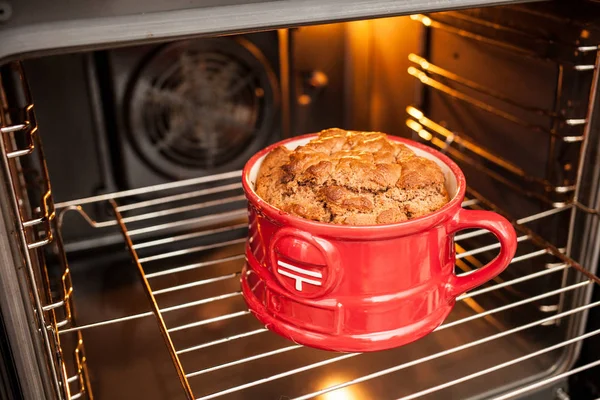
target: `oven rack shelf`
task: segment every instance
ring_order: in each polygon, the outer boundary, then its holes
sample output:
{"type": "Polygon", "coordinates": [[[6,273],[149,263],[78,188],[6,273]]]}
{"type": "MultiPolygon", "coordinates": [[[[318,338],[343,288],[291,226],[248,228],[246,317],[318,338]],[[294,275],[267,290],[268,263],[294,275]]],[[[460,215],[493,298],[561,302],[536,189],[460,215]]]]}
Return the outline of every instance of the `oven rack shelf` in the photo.
{"type": "MultiPolygon", "coordinates": [[[[480,84],[460,75],[445,69],[414,53],[410,53],[408,59],[417,66],[424,72],[441,77],[450,81],[457,83],[482,94],[489,96],[509,105],[536,115],[559,119],[569,126],[576,126],[585,124],[588,121],[584,118],[579,118],[567,117],[552,110],[527,105],[485,85],[480,84]]],[[[488,110],[498,115],[503,112],[487,104],[483,104],[462,93],[453,90],[449,88],[443,87],[450,94],[457,98],[461,98],[466,102],[488,110]]],[[[501,114],[505,115],[505,119],[515,119],[520,123],[519,119],[511,114],[501,114]]],[[[423,76],[417,71],[413,71],[412,75],[418,77],[423,76]]],[[[580,139],[577,136],[567,140],[575,141],[580,139]]],[[[541,131],[544,132],[542,127],[541,131]]]]}
{"type": "MultiPolygon", "coordinates": [[[[597,79],[599,58],[596,46],[591,46],[586,52],[595,52],[596,58],[592,69],[593,74],[586,111],[581,110],[576,112],[561,108],[562,87],[566,84],[562,66],[557,74],[556,93],[554,110],[542,109],[526,105],[496,90],[466,78],[433,63],[428,59],[412,53],[407,56],[412,65],[408,68],[408,73],[420,82],[422,86],[481,111],[489,115],[508,122],[512,126],[524,128],[526,133],[541,134],[539,139],[528,139],[539,141],[541,146],[545,146],[546,142],[543,136],[549,138],[545,177],[539,177],[526,173],[523,169],[478,145],[465,134],[457,135],[425,116],[424,112],[414,107],[408,107],[407,111],[412,119],[407,121],[407,126],[426,140],[467,164],[474,165],[491,178],[530,198],[534,198],[551,206],[559,206],[569,203],[577,188],[577,177],[571,171],[570,164],[578,163],[575,154],[585,147],[585,140],[588,135],[595,95],[595,83],[597,79]],[[559,154],[563,154],[560,168],[552,164],[559,154]],[[498,169],[508,172],[512,178],[508,179],[501,174],[496,173],[498,169]],[[480,160],[484,160],[483,163],[474,159],[473,154],[480,160]],[[564,113],[576,113],[567,117],[564,113]],[[530,122],[531,118],[538,122],[530,122]],[[467,154],[463,154],[465,148],[467,154]]],[[[412,18],[435,28],[428,16],[418,15],[412,18]]]]}
{"type": "Polygon", "coordinates": [[[566,125],[572,127],[583,127],[588,121],[586,116],[566,117],[552,111],[528,106],[520,103],[492,89],[446,70],[411,52],[408,57],[409,61],[415,64],[418,68],[412,66],[408,68],[408,73],[419,80],[423,84],[470,105],[480,109],[488,113],[524,127],[531,131],[554,137],[566,143],[580,143],[584,140],[584,135],[561,135],[554,130],[526,121],[512,113],[499,109],[464,92],[448,86],[434,76],[438,76],[461,85],[482,94],[499,100],[506,104],[519,108],[532,114],[537,114],[562,121],[566,125]]]}
{"type": "MultiPolygon", "coordinates": [[[[600,280],[564,254],[564,250],[546,242],[526,226],[543,223],[574,209],[570,204],[517,219],[519,249],[507,272],[494,281],[459,297],[457,309],[446,322],[424,340],[434,342],[445,336],[435,333],[443,330],[457,341],[444,343],[430,352],[419,350],[421,341],[405,346],[408,356],[394,362],[386,360],[380,368],[357,368],[364,372],[358,375],[349,374],[337,382],[323,381],[332,368],[343,368],[349,363],[368,365],[373,359],[397,352],[391,351],[372,354],[340,354],[317,351],[280,339],[258,323],[243,304],[238,282],[244,259],[243,252],[246,234],[246,205],[239,181],[241,172],[229,173],[88,198],[57,205],[61,216],[70,212],[78,213],[97,229],[119,228],[145,288],[152,310],[144,313],[61,329],[61,335],[142,318],[155,317],[187,398],[200,399],[229,398],[255,398],[260,393],[274,393],[272,385],[284,385],[287,391],[276,394],[294,399],[327,398],[325,394],[335,392],[343,396],[374,381],[392,378],[397,371],[408,373],[433,363],[467,354],[471,363],[477,350],[515,339],[513,350],[495,360],[493,365],[482,365],[450,380],[426,379],[399,398],[411,399],[435,393],[512,366],[523,367],[535,359],[544,359],[557,350],[572,348],[600,331],[585,333],[575,331],[534,348],[516,346],[533,331],[544,336],[571,324],[600,302],[587,303],[583,300],[600,280]],[[98,203],[109,205],[115,217],[96,221],[85,210],[98,203]],[[522,289],[533,282],[538,282],[536,293],[522,289]],[[509,314],[518,314],[522,319],[505,318],[509,314]],[[471,338],[471,332],[485,333],[471,338]]],[[[494,255],[499,246],[485,230],[471,230],[456,235],[457,268],[466,273],[494,255]]],[[[505,399],[599,365],[600,361],[570,370],[560,363],[552,374],[550,365],[538,373],[547,373],[540,381],[521,382],[521,386],[509,388],[499,398],[505,399]]],[[[489,209],[494,207],[472,190],[463,207],[489,209]]]]}
{"type": "MultiPolygon", "coordinates": [[[[463,162],[475,167],[493,179],[523,195],[543,202],[552,207],[560,206],[570,203],[577,189],[577,178],[571,165],[579,163],[577,156],[585,147],[586,136],[590,134],[589,129],[595,101],[599,58],[598,45],[583,46],[575,52],[595,57],[594,63],[587,66],[579,65],[575,71],[592,71],[588,103],[576,112],[566,105],[562,88],[569,84],[565,79],[565,66],[559,64],[556,76],[556,90],[553,109],[543,109],[524,104],[497,90],[464,77],[433,63],[426,58],[413,53],[407,55],[411,64],[407,73],[418,80],[423,88],[441,94],[443,98],[453,99],[483,113],[507,122],[513,127],[524,128],[523,134],[538,134],[539,138],[530,137],[527,141],[530,147],[534,141],[547,150],[546,169],[544,177],[533,176],[514,164],[480,146],[465,134],[458,135],[426,117],[424,112],[414,107],[406,108],[412,120],[407,120],[407,126],[424,139],[463,162]],[[510,179],[497,172],[509,173],[510,179]],[[560,167],[554,163],[560,159],[560,167]]],[[[487,43],[485,36],[446,25],[435,20],[431,16],[419,14],[410,17],[433,29],[441,29],[460,36],[487,43]]],[[[506,43],[496,40],[504,50],[517,51],[506,43]]],[[[458,13],[450,13],[454,17],[459,14],[467,19],[476,18],[458,13]]],[[[421,105],[427,110],[429,101],[421,105]]]]}
{"type": "Polygon", "coordinates": [[[572,134],[562,135],[554,129],[550,129],[538,124],[531,123],[512,113],[491,105],[468,94],[463,90],[451,87],[441,81],[438,77],[454,82],[480,94],[499,100],[503,103],[534,114],[540,115],[563,122],[568,127],[585,127],[588,121],[588,116],[566,117],[550,110],[540,109],[522,104],[505,95],[483,85],[479,84],[443,68],[418,55],[412,53],[407,57],[415,66],[408,67],[408,73],[428,87],[436,90],[450,97],[461,101],[485,112],[526,128],[530,131],[543,134],[554,138],[566,143],[580,143],[585,139],[583,134],[572,134]]]}

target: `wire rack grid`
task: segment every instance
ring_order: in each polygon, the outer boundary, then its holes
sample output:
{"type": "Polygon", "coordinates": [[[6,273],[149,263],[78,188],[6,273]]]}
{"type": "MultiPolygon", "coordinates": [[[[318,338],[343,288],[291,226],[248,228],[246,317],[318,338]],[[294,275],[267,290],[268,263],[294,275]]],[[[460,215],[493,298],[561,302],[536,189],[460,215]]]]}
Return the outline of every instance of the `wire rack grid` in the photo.
{"type": "MultiPolygon", "coordinates": [[[[247,231],[245,203],[237,171],[230,173],[74,201],[57,205],[63,212],[76,211],[97,228],[119,227],[152,306],[150,312],[64,329],[61,333],[84,330],[137,318],[155,317],[185,393],[190,399],[243,398],[261,393],[272,393],[272,384],[288,386],[289,392],[279,393],[293,399],[326,398],[329,393],[350,393],[355,387],[430,363],[495,345],[502,348],[508,338],[525,336],[536,329],[559,329],[559,322],[598,306],[600,302],[572,305],[559,311],[555,305],[559,296],[570,296],[590,289],[599,279],[527,227],[532,224],[541,223],[572,210],[572,206],[553,208],[516,220],[519,249],[508,270],[514,272],[458,297],[459,309],[430,336],[459,335],[470,329],[478,332],[480,323],[490,328],[482,335],[471,338],[468,334],[452,343],[380,369],[373,369],[341,381],[298,385],[332,367],[363,358],[367,364],[373,356],[364,354],[340,354],[317,351],[280,339],[258,324],[242,301],[239,283],[247,231]],[[85,212],[86,207],[100,202],[114,210],[114,219],[94,221],[85,212]],[[574,269],[573,279],[565,285],[560,284],[559,274],[568,269],[574,269]],[[521,288],[532,284],[538,288],[536,293],[521,288]],[[525,263],[531,263],[535,267],[520,269],[525,263]],[[505,315],[521,315],[516,320],[505,315]]],[[[447,381],[436,379],[422,382],[419,390],[403,394],[398,398],[411,399],[433,395],[495,372],[517,366],[578,344],[600,332],[594,331],[572,337],[564,336],[552,342],[545,342],[500,359],[493,363],[447,381]]],[[[458,233],[455,237],[458,273],[467,273],[495,255],[499,245],[487,231],[478,229],[458,233]]],[[[507,398],[559,380],[574,373],[597,366],[598,362],[546,376],[543,380],[526,383],[501,396],[507,398]]],[[[463,207],[477,209],[494,209],[492,205],[474,191],[470,191],[470,198],[463,203],[463,207]]]]}

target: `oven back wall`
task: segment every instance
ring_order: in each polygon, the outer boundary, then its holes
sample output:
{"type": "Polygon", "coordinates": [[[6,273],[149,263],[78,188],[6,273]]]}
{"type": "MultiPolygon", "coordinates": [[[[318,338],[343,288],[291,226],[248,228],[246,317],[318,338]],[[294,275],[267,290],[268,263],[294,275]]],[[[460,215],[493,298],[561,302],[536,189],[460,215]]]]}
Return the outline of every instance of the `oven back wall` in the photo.
{"type": "Polygon", "coordinates": [[[104,156],[99,150],[92,101],[88,86],[86,54],[76,54],[49,57],[25,61],[24,65],[30,87],[34,97],[35,110],[49,169],[55,202],[59,202],[92,195],[105,191],[115,189],[103,172],[104,156]]]}

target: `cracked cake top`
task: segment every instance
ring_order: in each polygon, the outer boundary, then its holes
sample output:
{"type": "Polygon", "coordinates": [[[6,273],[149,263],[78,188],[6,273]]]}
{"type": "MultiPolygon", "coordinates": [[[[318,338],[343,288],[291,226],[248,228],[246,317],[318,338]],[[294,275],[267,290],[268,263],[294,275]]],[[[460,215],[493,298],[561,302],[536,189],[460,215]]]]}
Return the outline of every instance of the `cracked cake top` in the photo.
{"type": "Polygon", "coordinates": [[[370,225],[400,222],[430,213],[440,208],[449,201],[443,173],[439,166],[431,160],[415,155],[413,151],[403,144],[389,140],[385,134],[377,132],[362,132],[329,129],[320,132],[316,138],[292,151],[283,146],[277,147],[266,156],[260,168],[256,183],[256,193],[271,205],[293,215],[321,222],[352,225],[370,225]]]}

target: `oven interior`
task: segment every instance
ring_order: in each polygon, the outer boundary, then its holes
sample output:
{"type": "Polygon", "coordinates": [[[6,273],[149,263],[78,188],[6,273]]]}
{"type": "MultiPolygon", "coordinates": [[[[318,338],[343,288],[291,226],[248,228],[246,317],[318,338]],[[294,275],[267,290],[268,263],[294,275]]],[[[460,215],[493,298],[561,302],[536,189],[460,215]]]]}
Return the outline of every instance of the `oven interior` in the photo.
{"type": "MultiPolygon", "coordinates": [[[[375,399],[598,398],[598,325],[597,255],[598,225],[597,95],[600,28],[594,21],[599,9],[592,1],[550,2],[467,9],[162,42],[28,58],[0,67],[4,172],[20,217],[30,274],[23,278],[46,332],[48,373],[59,398],[145,399],[375,399]],[[238,288],[247,231],[246,210],[239,171],[251,154],[280,139],[331,127],[381,131],[426,143],[452,157],[466,173],[469,188],[464,208],[496,210],[514,220],[520,246],[509,268],[493,281],[460,297],[451,316],[437,331],[408,346],[371,354],[342,354],[306,348],[272,334],[249,313],[238,288]]],[[[486,231],[470,230],[456,234],[457,275],[480,267],[497,255],[498,242],[486,231]]]]}

